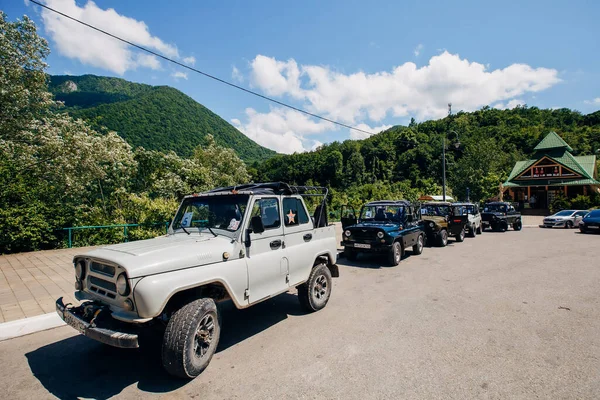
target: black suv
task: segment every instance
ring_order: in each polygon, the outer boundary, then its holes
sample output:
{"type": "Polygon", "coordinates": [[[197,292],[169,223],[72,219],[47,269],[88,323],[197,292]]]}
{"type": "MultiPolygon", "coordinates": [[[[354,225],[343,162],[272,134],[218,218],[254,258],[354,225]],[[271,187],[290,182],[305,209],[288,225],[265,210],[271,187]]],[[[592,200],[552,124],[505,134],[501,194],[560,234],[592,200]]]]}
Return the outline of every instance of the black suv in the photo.
{"type": "Polygon", "coordinates": [[[371,202],[362,206],[358,219],[354,211],[345,205],[342,210],[342,217],[343,239],[341,244],[344,248],[344,255],[350,260],[354,260],[359,252],[385,253],[388,257],[388,262],[393,266],[398,265],[407,248],[412,247],[412,252],[417,255],[422,253],[425,240],[425,235],[421,221],[420,223],[419,207],[403,200],[399,201],[384,200],[371,202]]]}
{"type": "Polygon", "coordinates": [[[510,202],[490,202],[485,204],[483,212],[481,213],[482,221],[482,229],[490,228],[494,230],[503,232],[507,230],[511,225],[516,232],[522,229],[522,224],[521,215],[510,202]]]}

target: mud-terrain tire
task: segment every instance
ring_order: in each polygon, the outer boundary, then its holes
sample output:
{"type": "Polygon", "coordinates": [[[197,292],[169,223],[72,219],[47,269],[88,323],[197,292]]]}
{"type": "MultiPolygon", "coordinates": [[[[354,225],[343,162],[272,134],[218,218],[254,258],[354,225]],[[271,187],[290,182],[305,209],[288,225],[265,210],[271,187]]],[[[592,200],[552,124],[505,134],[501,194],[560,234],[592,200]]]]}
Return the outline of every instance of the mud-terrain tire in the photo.
{"type": "Polygon", "coordinates": [[[501,221],[499,225],[499,230],[502,232],[504,232],[508,230],[508,225],[507,221],[501,221]]]}
{"type": "Polygon", "coordinates": [[[392,244],[392,246],[390,250],[389,250],[387,258],[388,258],[388,264],[392,266],[397,266],[400,262],[403,255],[403,251],[401,243],[397,241],[392,244]]]}
{"type": "Polygon", "coordinates": [[[482,225],[480,224],[476,231],[476,234],[482,234],[483,230],[482,225]]]}
{"type": "Polygon", "coordinates": [[[465,229],[463,228],[459,234],[455,236],[455,241],[458,242],[463,242],[465,238],[465,229]]]}
{"type": "Polygon", "coordinates": [[[196,377],[206,369],[217,347],[220,336],[220,322],[217,307],[213,299],[209,298],[201,298],[185,305],[175,312],[170,319],[164,334],[162,346],[162,363],[167,372],[177,377],[188,379],[196,377]]]}
{"type": "Polygon", "coordinates": [[[348,261],[355,261],[357,258],[358,253],[356,250],[346,247],[344,249],[344,255],[348,261]]]}
{"type": "Polygon", "coordinates": [[[513,225],[513,229],[516,231],[520,231],[522,228],[522,221],[516,221],[513,225]]]}
{"type": "Polygon", "coordinates": [[[330,270],[325,264],[321,263],[313,267],[311,272],[307,281],[297,287],[298,293],[298,298],[301,306],[305,311],[312,312],[317,311],[325,307],[330,297],[332,288],[332,278],[330,270]]]}
{"type": "Polygon", "coordinates": [[[422,254],[425,242],[424,235],[422,234],[420,234],[417,239],[417,243],[412,247],[412,254],[414,255],[418,255],[422,254]]]}
{"type": "Polygon", "coordinates": [[[441,229],[436,236],[436,243],[438,247],[444,247],[447,245],[448,241],[448,234],[446,230],[445,229],[441,229]]]}

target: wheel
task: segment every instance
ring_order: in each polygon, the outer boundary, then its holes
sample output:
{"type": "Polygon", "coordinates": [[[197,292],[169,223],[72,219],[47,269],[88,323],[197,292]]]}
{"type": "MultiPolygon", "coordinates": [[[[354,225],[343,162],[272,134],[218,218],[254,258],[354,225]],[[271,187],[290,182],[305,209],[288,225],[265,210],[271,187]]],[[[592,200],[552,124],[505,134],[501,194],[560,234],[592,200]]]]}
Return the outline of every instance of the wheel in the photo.
{"type": "Polygon", "coordinates": [[[412,249],[412,253],[415,255],[419,255],[422,254],[424,245],[424,235],[422,234],[421,233],[418,237],[416,244],[414,245],[412,249]]]}
{"type": "Polygon", "coordinates": [[[569,222],[568,220],[565,224],[565,228],[568,229],[574,228],[573,227],[573,222],[569,220],[569,222]]]}
{"type": "Polygon", "coordinates": [[[447,245],[448,239],[448,235],[446,230],[444,229],[442,229],[437,235],[437,243],[439,247],[444,247],[447,245]]]}
{"type": "Polygon", "coordinates": [[[307,281],[299,286],[298,287],[298,297],[301,305],[304,310],[310,312],[317,311],[325,307],[330,297],[332,285],[332,277],[329,268],[324,264],[317,264],[312,270],[307,281]]]}
{"type": "Polygon", "coordinates": [[[465,238],[465,229],[463,228],[460,233],[456,236],[455,237],[455,241],[458,242],[463,242],[465,238]]]}
{"type": "Polygon", "coordinates": [[[508,230],[508,223],[505,221],[503,221],[498,224],[498,229],[500,232],[504,232],[508,230]]]}
{"type": "Polygon", "coordinates": [[[344,255],[349,261],[353,261],[356,260],[357,256],[357,252],[351,248],[345,247],[344,251],[344,255]]]}
{"type": "Polygon", "coordinates": [[[580,233],[584,234],[587,233],[586,229],[580,226],[580,233]]]}
{"type": "Polygon", "coordinates": [[[388,263],[392,266],[397,266],[400,262],[403,255],[403,251],[402,246],[400,242],[397,241],[392,244],[392,246],[388,254],[388,263]]]}
{"type": "Polygon", "coordinates": [[[199,375],[209,364],[218,344],[220,335],[220,323],[218,317],[217,306],[212,298],[203,298],[191,302],[182,307],[171,316],[163,337],[162,350],[162,362],[165,369],[172,375],[183,378],[193,378],[199,375]]]}
{"type": "Polygon", "coordinates": [[[476,237],[476,229],[474,225],[469,228],[469,236],[473,238],[476,237]]]}
{"type": "Polygon", "coordinates": [[[483,230],[481,223],[477,228],[476,230],[476,234],[482,234],[483,230]]]}
{"type": "Polygon", "coordinates": [[[516,231],[520,231],[522,228],[522,222],[520,221],[516,221],[513,225],[513,229],[516,231]]]}

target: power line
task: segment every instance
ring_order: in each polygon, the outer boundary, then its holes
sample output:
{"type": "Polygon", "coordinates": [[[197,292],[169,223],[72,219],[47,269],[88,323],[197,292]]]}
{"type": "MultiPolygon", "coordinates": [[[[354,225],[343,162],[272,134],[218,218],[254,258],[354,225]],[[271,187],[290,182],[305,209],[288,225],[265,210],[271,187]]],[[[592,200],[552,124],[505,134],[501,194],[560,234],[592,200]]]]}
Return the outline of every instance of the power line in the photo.
{"type": "Polygon", "coordinates": [[[330,119],[307,111],[293,106],[232,83],[182,63],[134,43],[89,24],[78,19],[63,13],[35,0],[30,0],[30,2],[35,4],[57,14],[81,24],[136,48],[172,63],[222,83],[258,97],[318,119],[326,121],[334,124],[340,126],[370,135],[374,135],[374,133],[336,121],[330,119]]]}

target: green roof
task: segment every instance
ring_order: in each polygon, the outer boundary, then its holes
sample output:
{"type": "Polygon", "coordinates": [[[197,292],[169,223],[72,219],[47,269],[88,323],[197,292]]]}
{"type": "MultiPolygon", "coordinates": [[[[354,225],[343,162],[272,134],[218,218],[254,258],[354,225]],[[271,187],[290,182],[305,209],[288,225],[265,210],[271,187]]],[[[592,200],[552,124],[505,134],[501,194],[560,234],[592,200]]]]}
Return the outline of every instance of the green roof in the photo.
{"type": "Polygon", "coordinates": [[[552,131],[533,149],[536,151],[546,150],[553,149],[566,149],[569,151],[574,151],[556,132],[552,131]]]}
{"type": "Polygon", "coordinates": [[[508,181],[510,181],[514,179],[537,161],[538,160],[528,160],[524,161],[517,161],[507,180],[508,181]]]}
{"type": "Polygon", "coordinates": [[[594,155],[590,155],[586,156],[582,156],[574,157],[582,168],[585,170],[590,177],[595,178],[596,176],[596,156],[594,155]]]}

